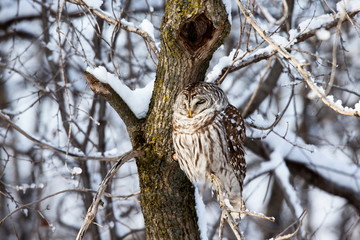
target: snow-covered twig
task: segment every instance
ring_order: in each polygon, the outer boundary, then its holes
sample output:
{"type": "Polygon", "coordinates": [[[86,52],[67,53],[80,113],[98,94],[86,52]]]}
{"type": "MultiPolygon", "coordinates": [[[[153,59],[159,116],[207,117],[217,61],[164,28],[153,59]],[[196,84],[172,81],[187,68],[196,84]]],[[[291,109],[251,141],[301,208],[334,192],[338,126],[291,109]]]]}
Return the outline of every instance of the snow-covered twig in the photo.
{"type": "Polygon", "coordinates": [[[316,85],[311,74],[303,68],[304,64],[299,61],[292,55],[288,53],[284,47],[278,44],[271,38],[267,35],[265,30],[260,27],[260,26],[252,16],[250,12],[245,9],[240,0],[236,0],[238,6],[244,16],[247,20],[261,37],[279,54],[285,59],[290,62],[304,79],[311,90],[315,92],[318,97],[322,100],[322,102],[338,113],[344,115],[360,117],[360,103],[355,104],[355,108],[343,107],[340,102],[335,101],[331,98],[325,96],[323,88],[316,85]]]}
{"type": "Polygon", "coordinates": [[[118,28],[134,33],[142,37],[144,40],[149,46],[152,51],[153,51],[157,58],[159,57],[159,50],[156,45],[154,40],[150,34],[140,28],[135,27],[128,24],[127,25],[125,21],[117,21],[119,20],[113,18],[103,11],[99,9],[95,9],[88,6],[84,1],[80,0],[65,0],[67,1],[74,4],[86,7],[88,11],[94,14],[98,17],[111,24],[118,28]]]}
{"type": "MultiPolygon", "coordinates": [[[[290,38],[288,46],[284,46],[287,51],[297,51],[302,52],[302,50],[290,48],[291,45],[295,45],[300,43],[316,35],[318,31],[322,29],[326,31],[338,25],[341,20],[343,22],[348,21],[354,24],[351,18],[360,12],[360,9],[350,9],[346,14],[346,19],[340,19],[341,15],[337,15],[333,17],[333,18],[327,15],[322,15],[317,18],[321,19],[327,17],[327,21],[323,22],[323,24],[319,24],[315,26],[309,26],[304,23],[299,25],[306,25],[305,29],[300,29],[300,33],[297,29],[290,30],[290,38]]],[[[248,66],[255,63],[268,59],[273,56],[277,51],[269,48],[269,46],[267,46],[251,53],[248,51],[243,53],[247,55],[240,59],[236,59],[231,62],[227,65],[224,65],[222,69],[217,76],[211,76],[211,81],[220,84],[224,79],[227,74],[238,70],[248,66]]],[[[321,22],[316,19],[312,20],[315,22],[321,22]]],[[[305,53],[313,56],[316,54],[305,53]]]]}
{"type": "Polygon", "coordinates": [[[101,183],[96,195],[94,196],[93,201],[88,210],[84,220],[83,224],[78,233],[76,240],[80,240],[83,239],[88,228],[93,221],[97,213],[98,207],[100,203],[102,197],[109,183],[113,177],[123,164],[129,160],[133,158],[143,156],[145,152],[141,151],[129,151],[121,156],[117,162],[113,165],[101,183]]]}

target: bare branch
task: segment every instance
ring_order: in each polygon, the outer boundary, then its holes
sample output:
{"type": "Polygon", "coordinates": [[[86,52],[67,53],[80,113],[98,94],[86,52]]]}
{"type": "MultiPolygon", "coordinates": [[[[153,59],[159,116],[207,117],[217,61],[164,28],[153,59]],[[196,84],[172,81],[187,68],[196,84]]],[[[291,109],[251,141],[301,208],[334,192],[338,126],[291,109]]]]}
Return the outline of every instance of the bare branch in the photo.
{"type": "Polygon", "coordinates": [[[97,213],[98,207],[100,203],[102,197],[108,185],[108,184],[119,169],[124,163],[131,159],[135,157],[143,156],[145,153],[142,151],[130,151],[121,156],[118,161],[114,164],[105,177],[101,183],[96,195],[94,196],[92,204],[91,204],[85,217],[85,220],[82,226],[79,231],[76,239],[78,240],[83,239],[88,228],[93,221],[97,213]]]}
{"type": "MultiPolygon", "coordinates": [[[[222,70],[222,73],[216,81],[218,83],[225,73],[230,73],[246,67],[250,65],[269,58],[273,56],[276,52],[277,51],[273,51],[271,52],[266,52],[259,54],[255,54],[245,58],[230,66],[226,67],[222,70]]],[[[293,45],[299,44],[300,43],[314,36],[318,30],[322,28],[328,30],[338,25],[339,21],[345,22],[348,21],[352,22],[352,17],[353,17],[360,12],[360,10],[354,10],[356,11],[348,12],[345,19],[336,18],[332,21],[328,23],[307,31],[305,31],[296,36],[294,40],[293,45]]],[[[285,48],[288,50],[294,50],[298,51],[300,50],[285,48]]]]}
{"type": "Polygon", "coordinates": [[[292,64],[295,68],[302,76],[312,91],[316,93],[318,97],[322,100],[322,102],[338,113],[344,115],[360,117],[360,113],[353,111],[347,111],[338,107],[338,106],[332,103],[323,93],[312,79],[311,73],[310,73],[303,68],[304,64],[300,63],[295,57],[287,52],[285,48],[275,43],[270,37],[266,35],[265,31],[260,27],[255,20],[251,15],[244,7],[240,1],[241,0],[236,0],[237,4],[244,16],[247,20],[262,38],[279,54],[292,64]]]}
{"type": "Polygon", "coordinates": [[[326,192],[343,198],[347,200],[349,204],[351,204],[354,208],[360,215],[360,194],[352,189],[348,187],[343,185],[339,182],[336,181],[336,179],[332,179],[326,178],[316,171],[312,170],[310,167],[295,160],[290,159],[286,159],[286,163],[290,170],[292,174],[297,175],[301,177],[311,184],[326,192]]]}
{"type": "Polygon", "coordinates": [[[150,49],[153,51],[157,58],[159,58],[159,51],[154,41],[150,35],[147,32],[133,26],[130,26],[125,24],[118,20],[113,18],[106,13],[102,11],[99,9],[92,9],[88,6],[81,0],[65,0],[68,2],[81,6],[85,7],[90,13],[94,14],[98,17],[120,29],[126,30],[126,31],[134,33],[140,36],[144,39],[145,43],[149,45],[150,49]]]}
{"type": "Polygon", "coordinates": [[[223,238],[222,237],[222,229],[224,226],[224,221],[226,220],[231,228],[236,237],[237,240],[244,240],[244,238],[242,234],[238,229],[238,225],[231,214],[231,210],[226,206],[221,186],[221,182],[219,178],[213,174],[209,174],[211,175],[207,176],[215,188],[218,196],[220,207],[222,211],[219,229],[219,239],[223,238]]]}
{"type": "MultiPolygon", "coordinates": [[[[37,204],[45,200],[53,197],[63,193],[74,192],[94,193],[98,193],[96,191],[89,189],[68,189],[60,191],[49,195],[40,199],[29,203],[23,204],[12,211],[8,214],[2,219],[0,221],[0,225],[6,221],[6,219],[10,217],[17,212],[23,209],[28,208],[33,205],[37,204]]],[[[134,196],[138,195],[140,193],[136,193],[129,195],[123,196],[113,195],[109,193],[104,193],[105,198],[106,197],[113,198],[122,198],[127,199],[134,196]]]]}
{"type": "Polygon", "coordinates": [[[302,222],[307,213],[307,209],[306,211],[305,209],[299,218],[299,219],[287,227],[287,228],[274,238],[272,239],[275,240],[282,240],[289,239],[295,236],[298,232],[302,224],[302,222]],[[290,233],[291,234],[281,235],[282,234],[283,234],[293,226],[296,225],[297,223],[297,226],[294,232],[290,233]]]}
{"type": "MultiPolygon", "coordinates": [[[[314,170],[309,166],[305,164],[290,158],[286,158],[285,161],[292,175],[296,175],[304,179],[307,183],[316,187],[330,194],[338,196],[343,198],[347,200],[356,210],[360,215],[360,194],[352,189],[341,184],[333,179],[326,178],[318,172],[314,170]]],[[[260,141],[247,140],[245,143],[245,147],[249,149],[254,153],[268,161],[269,159],[269,153],[272,151],[268,147],[260,141]]],[[[264,172],[256,175],[258,176],[264,174],[264,172]]],[[[248,182],[253,180],[253,178],[246,181],[248,182]]]]}
{"type": "Polygon", "coordinates": [[[277,20],[272,17],[269,13],[266,8],[265,8],[259,3],[258,2],[256,3],[266,19],[272,24],[276,25],[280,25],[284,23],[284,22],[287,18],[289,14],[288,11],[289,10],[288,5],[286,0],[282,0],[283,8],[283,12],[279,15],[283,15],[282,16],[281,18],[277,20]]]}
{"type": "Polygon", "coordinates": [[[271,67],[272,61],[272,59],[270,58],[267,65],[265,70],[263,74],[261,75],[257,86],[255,90],[248,101],[243,111],[242,112],[242,116],[247,116],[248,111],[251,105],[253,104],[254,100],[260,89],[262,84],[265,77],[269,71],[271,67]]]}
{"type": "Polygon", "coordinates": [[[11,127],[28,139],[40,147],[44,149],[46,149],[62,154],[66,155],[66,156],[74,158],[78,160],[89,160],[108,161],[117,161],[119,158],[119,156],[111,157],[100,157],[90,156],[80,155],[66,151],[43,142],[33,137],[13,122],[9,119],[1,112],[0,113],[0,118],[5,122],[11,127]]]}
{"type": "Polygon", "coordinates": [[[265,215],[261,213],[257,213],[252,211],[245,211],[240,213],[250,216],[253,216],[259,218],[273,222],[275,222],[275,218],[273,217],[265,216],[265,215]]]}

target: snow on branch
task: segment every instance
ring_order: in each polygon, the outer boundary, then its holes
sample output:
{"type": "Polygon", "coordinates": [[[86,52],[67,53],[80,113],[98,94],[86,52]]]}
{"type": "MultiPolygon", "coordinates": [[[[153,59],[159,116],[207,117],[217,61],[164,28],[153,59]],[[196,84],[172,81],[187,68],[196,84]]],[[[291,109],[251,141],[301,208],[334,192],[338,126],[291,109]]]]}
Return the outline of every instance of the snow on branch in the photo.
{"type": "MultiPolygon", "coordinates": [[[[261,155],[265,160],[258,167],[250,168],[245,179],[245,185],[257,178],[272,171],[273,173],[277,168],[286,167],[290,170],[292,176],[297,175],[312,185],[330,194],[344,198],[350,204],[360,213],[360,166],[346,159],[339,159],[339,156],[329,154],[328,149],[323,149],[314,145],[307,144],[291,130],[284,126],[277,125],[261,140],[266,144],[254,144],[254,141],[249,141],[245,146],[252,151],[261,155]],[[270,159],[268,156],[268,152],[276,152],[270,159]],[[266,150],[262,149],[266,145],[266,150]],[[282,135],[276,132],[282,132],[282,135]]],[[[287,188],[283,190],[291,189],[287,188]]]]}
{"type": "Polygon", "coordinates": [[[117,76],[113,74],[108,72],[103,66],[98,66],[100,67],[94,68],[88,67],[86,71],[94,76],[98,80],[111,86],[111,87],[121,98],[127,105],[135,115],[139,119],[144,118],[147,113],[150,101],[154,84],[154,81],[152,81],[143,88],[139,88],[134,90],[132,90],[121,81],[117,76]]]}
{"type": "Polygon", "coordinates": [[[102,0],[65,0],[74,4],[85,7],[90,13],[94,14],[98,17],[111,24],[118,28],[134,33],[142,37],[147,44],[148,44],[150,48],[154,53],[157,58],[159,57],[159,50],[155,43],[154,34],[154,28],[151,22],[145,19],[140,25],[139,27],[135,27],[134,24],[130,23],[123,19],[119,20],[113,18],[109,14],[99,8],[102,4],[102,0]]]}
{"type": "Polygon", "coordinates": [[[255,178],[263,174],[268,172],[273,171],[277,180],[278,180],[279,184],[282,188],[284,195],[290,209],[292,209],[294,216],[299,216],[302,214],[303,210],[296,192],[294,188],[290,182],[290,173],[287,167],[284,159],[286,155],[283,150],[283,149],[280,143],[278,148],[274,148],[274,150],[270,156],[270,161],[265,161],[261,163],[259,167],[254,171],[249,172],[247,179],[245,184],[251,181],[255,178]]]}
{"type": "MultiPolygon", "coordinates": [[[[339,193],[334,192],[334,194],[344,197],[358,209],[359,205],[358,203],[360,199],[360,167],[353,163],[344,162],[329,156],[323,151],[315,146],[311,146],[312,152],[298,146],[306,146],[303,140],[295,135],[296,134],[288,130],[285,137],[279,136],[272,131],[264,140],[276,153],[279,158],[295,163],[303,165],[311,171],[322,177],[326,181],[326,185],[335,190],[335,186],[343,192],[339,193]],[[351,195],[351,199],[347,197],[351,195]],[[278,138],[284,138],[282,140],[278,138]]],[[[269,169],[269,163],[263,162],[264,166],[259,166],[261,167],[256,171],[263,172],[262,168],[269,169]]],[[[277,163],[272,165],[276,169],[281,165],[277,159],[277,161],[273,160],[269,162],[277,163]]],[[[290,188],[286,188],[288,192],[292,192],[290,188]]]]}
{"type": "Polygon", "coordinates": [[[334,27],[341,21],[351,20],[350,18],[360,12],[360,1],[349,0],[351,1],[341,1],[336,5],[338,13],[334,14],[325,14],[309,19],[305,20],[298,25],[297,29],[291,29],[289,32],[290,36],[290,40],[293,44],[301,42],[307,39],[312,36],[316,35],[322,37],[329,34],[327,30],[334,27]]]}
{"type": "MultiPolygon", "coordinates": [[[[360,12],[360,2],[351,1],[349,4],[345,5],[341,2],[337,4],[338,13],[334,15],[326,14],[303,21],[299,24],[298,28],[289,30],[289,39],[287,40],[283,37],[275,33],[270,37],[277,42],[274,38],[281,39],[282,47],[287,49],[294,45],[304,41],[309,38],[315,35],[319,38],[328,39],[330,34],[328,30],[336,26],[341,21],[351,21],[351,17],[360,12]],[[342,19],[342,15],[346,10],[346,18],[342,19]]],[[[207,76],[207,82],[216,82],[216,84],[220,84],[224,78],[224,74],[233,72],[255,63],[269,58],[275,54],[276,50],[270,45],[263,48],[256,49],[250,52],[240,52],[241,57],[233,58],[235,49],[228,56],[222,57],[207,76]]]]}
{"type": "MultiPolygon", "coordinates": [[[[302,63],[298,60],[285,49],[284,43],[282,38],[280,43],[273,37],[275,36],[269,37],[266,32],[256,21],[251,12],[247,11],[240,1],[241,0],[236,0],[238,6],[244,16],[251,25],[255,30],[269,45],[268,47],[270,47],[274,50],[281,56],[293,65],[297,71],[304,79],[307,84],[310,88],[322,101],[322,102],[335,111],[340,114],[352,116],[360,117],[360,101],[355,104],[354,108],[346,107],[342,106],[341,101],[334,101],[334,99],[325,95],[325,91],[322,87],[317,85],[314,78],[309,71],[307,71],[302,67],[307,64],[302,63]]],[[[360,11],[360,6],[353,1],[350,1],[351,5],[351,9],[354,8],[359,7],[358,11],[360,11]]],[[[344,9],[339,6],[338,9],[344,9]]]]}
{"type": "Polygon", "coordinates": [[[275,176],[279,183],[279,184],[283,190],[284,195],[289,207],[293,212],[295,216],[299,216],[302,214],[303,210],[296,192],[293,186],[290,182],[290,177],[291,175],[288,168],[287,167],[283,157],[281,153],[275,149],[275,151],[271,154],[270,158],[275,160],[277,162],[281,162],[281,164],[278,164],[276,168],[274,170],[275,176]]]}

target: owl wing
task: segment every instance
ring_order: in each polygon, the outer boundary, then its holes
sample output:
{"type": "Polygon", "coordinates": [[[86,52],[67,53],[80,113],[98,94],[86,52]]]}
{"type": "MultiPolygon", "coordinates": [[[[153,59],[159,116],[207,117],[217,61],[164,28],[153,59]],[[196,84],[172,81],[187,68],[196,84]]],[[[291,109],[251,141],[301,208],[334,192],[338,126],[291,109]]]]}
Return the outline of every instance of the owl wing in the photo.
{"type": "Polygon", "coordinates": [[[227,108],[222,112],[222,120],[225,127],[226,133],[226,137],[227,145],[230,157],[228,160],[232,166],[235,174],[240,184],[241,192],[243,188],[243,183],[246,173],[245,151],[244,152],[243,143],[245,139],[245,130],[244,121],[240,113],[237,108],[229,104],[227,108]]]}

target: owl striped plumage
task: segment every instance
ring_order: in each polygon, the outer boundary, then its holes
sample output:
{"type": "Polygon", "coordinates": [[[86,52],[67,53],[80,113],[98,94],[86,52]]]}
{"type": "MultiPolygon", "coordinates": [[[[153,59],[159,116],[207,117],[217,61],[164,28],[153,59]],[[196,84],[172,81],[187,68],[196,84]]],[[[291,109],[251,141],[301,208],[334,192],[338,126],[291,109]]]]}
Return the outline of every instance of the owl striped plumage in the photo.
{"type": "Polygon", "coordinates": [[[243,188],[243,183],[246,172],[246,161],[245,163],[243,144],[245,137],[245,131],[244,122],[239,111],[229,103],[225,93],[218,87],[212,83],[198,82],[187,86],[184,90],[180,92],[174,104],[173,125],[173,141],[176,154],[180,166],[192,183],[203,182],[207,182],[209,175],[213,174],[221,181],[221,188],[227,198],[235,210],[243,210],[242,192],[243,188]]]}

